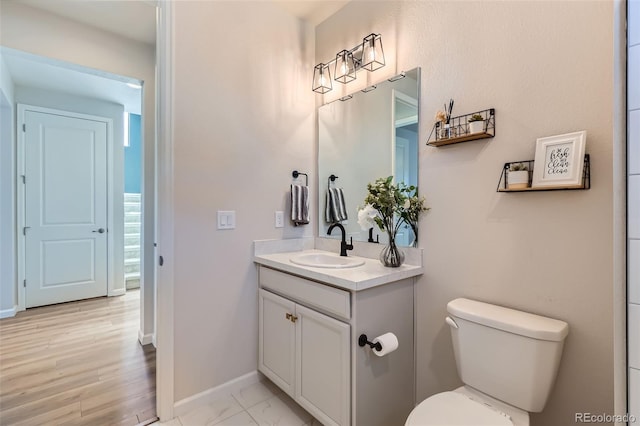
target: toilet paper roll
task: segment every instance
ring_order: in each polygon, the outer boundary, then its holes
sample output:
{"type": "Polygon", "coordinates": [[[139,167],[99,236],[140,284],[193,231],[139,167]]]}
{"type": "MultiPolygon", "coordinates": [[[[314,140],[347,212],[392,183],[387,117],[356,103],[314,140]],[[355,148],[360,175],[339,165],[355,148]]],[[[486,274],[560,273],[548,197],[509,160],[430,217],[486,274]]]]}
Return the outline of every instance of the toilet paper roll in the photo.
{"type": "Polygon", "coordinates": [[[380,357],[384,356],[396,350],[399,345],[398,340],[395,334],[389,332],[375,338],[371,343],[380,343],[382,347],[381,351],[373,350],[374,354],[380,357]]]}

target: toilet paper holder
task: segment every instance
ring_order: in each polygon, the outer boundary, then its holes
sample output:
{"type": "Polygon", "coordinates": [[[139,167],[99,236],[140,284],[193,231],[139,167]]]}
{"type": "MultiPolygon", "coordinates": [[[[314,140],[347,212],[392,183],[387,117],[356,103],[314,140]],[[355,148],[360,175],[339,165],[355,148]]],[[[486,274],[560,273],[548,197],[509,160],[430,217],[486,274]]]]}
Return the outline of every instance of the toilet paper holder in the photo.
{"type": "Polygon", "coordinates": [[[374,342],[369,341],[367,335],[365,334],[361,334],[358,339],[358,343],[360,347],[364,347],[365,345],[369,345],[371,348],[377,350],[375,351],[380,351],[382,350],[382,346],[380,342],[372,343],[374,342]]]}

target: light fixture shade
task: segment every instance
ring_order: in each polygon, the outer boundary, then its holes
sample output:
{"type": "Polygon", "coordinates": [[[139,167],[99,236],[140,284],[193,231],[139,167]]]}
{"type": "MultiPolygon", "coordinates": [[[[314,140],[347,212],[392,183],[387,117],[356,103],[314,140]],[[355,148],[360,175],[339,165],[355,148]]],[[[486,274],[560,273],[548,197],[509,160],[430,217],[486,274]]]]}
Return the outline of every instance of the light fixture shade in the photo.
{"type": "Polygon", "coordinates": [[[332,86],[330,70],[328,65],[321,63],[314,67],[314,71],[312,91],[323,94],[328,92],[328,91],[332,90],[332,86]]]}
{"type": "Polygon", "coordinates": [[[354,59],[352,51],[343,50],[336,55],[336,61],[334,73],[334,79],[339,82],[345,84],[352,81],[356,79],[356,68],[354,59]]]}
{"type": "Polygon", "coordinates": [[[361,67],[369,71],[373,71],[380,68],[385,65],[385,62],[382,44],[380,35],[371,34],[363,39],[362,48],[362,60],[361,67]]]}

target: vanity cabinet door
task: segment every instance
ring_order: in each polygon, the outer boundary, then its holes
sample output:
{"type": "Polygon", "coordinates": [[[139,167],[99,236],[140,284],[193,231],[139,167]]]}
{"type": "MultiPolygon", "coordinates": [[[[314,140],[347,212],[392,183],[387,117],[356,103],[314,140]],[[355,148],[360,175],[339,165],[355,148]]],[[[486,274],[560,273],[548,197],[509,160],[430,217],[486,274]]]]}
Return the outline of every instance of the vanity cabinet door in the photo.
{"type": "Polygon", "coordinates": [[[350,329],[349,325],[297,304],[296,309],[297,320],[296,325],[296,401],[325,425],[348,425],[350,414],[350,381],[351,377],[350,362],[350,347],[349,343],[350,329]]]}
{"type": "Polygon", "coordinates": [[[289,395],[294,398],[295,370],[295,334],[296,325],[294,320],[296,307],[295,303],[291,301],[264,290],[260,288],[259,295],[259,362],[258,369],[289,395]]]}

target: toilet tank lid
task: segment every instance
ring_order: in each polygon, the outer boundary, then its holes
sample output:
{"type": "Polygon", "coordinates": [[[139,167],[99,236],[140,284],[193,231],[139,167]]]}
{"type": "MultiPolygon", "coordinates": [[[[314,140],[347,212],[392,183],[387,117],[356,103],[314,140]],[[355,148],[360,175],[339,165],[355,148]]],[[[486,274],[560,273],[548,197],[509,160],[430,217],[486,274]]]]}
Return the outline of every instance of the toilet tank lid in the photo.
{"type": "Polygon", "coordinates": [[[508,332],[540,340],[555,341],[561,341],[567,336],[569,327],[566,322],[508,308],[464,298],[458,298],[448,303],[447,310],[452,315],[476,323],[508,332]]]}

